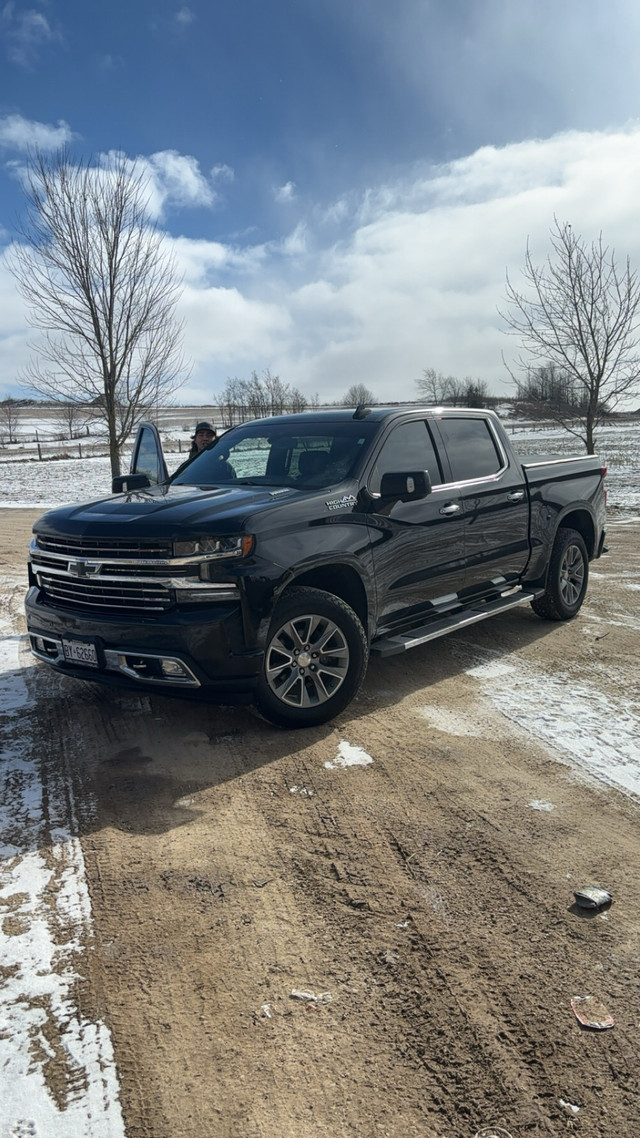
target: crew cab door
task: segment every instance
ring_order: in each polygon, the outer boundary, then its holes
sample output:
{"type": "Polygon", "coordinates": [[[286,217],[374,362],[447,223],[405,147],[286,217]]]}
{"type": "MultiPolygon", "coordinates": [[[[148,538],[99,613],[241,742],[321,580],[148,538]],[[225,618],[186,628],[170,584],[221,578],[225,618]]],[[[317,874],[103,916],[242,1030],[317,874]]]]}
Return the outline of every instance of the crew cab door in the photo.
{"type": "Polygon", "coordinates": [[[417,418],[394,425],[386,436],[365,478],[367,489],[372,502],[369,521],[376,585],[379,628],[401,627],[403,623],[414,623],[436,611],[445,611],[455,603],[457,590],[462,586],[464,568],[463,513],[459,492],[455,489],[443,486],[443,473],[426,420],[417,418]],[[432,484],[432,491],[421,499],[408,501],[386,500],[380,494],[383,474],[427,470],[432,484]]]}
{"type": "Polygon", "coordinates": [[[450,489],[458,494],[462,505],[462,521],[464,537],[464,595],[495,593],[496,583],[515,584],[524,570],[529,556],[529,497],[522,467],[507,452],[490,418],[482,415],[457,414],[451,410],[435,417],[434,432],[439,433],[446,453],[450,489]]]}
{"type": "Polygon", "coordinates": [[[130,467],[130,474],[145,474],[152,486],[166,481],[169,477],[164,457],[159,433],[155,425],[150,422],[142,422],[138,429],[132,453],[130,467]]]}

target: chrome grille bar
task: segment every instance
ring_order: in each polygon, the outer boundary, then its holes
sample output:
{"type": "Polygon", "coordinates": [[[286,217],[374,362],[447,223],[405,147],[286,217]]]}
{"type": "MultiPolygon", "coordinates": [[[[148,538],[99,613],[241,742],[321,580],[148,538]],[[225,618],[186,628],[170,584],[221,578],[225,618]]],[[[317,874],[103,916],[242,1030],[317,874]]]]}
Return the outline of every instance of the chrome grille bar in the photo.
{"type": "Polygon", "coordinates": [[[38,582],[48,597],[61,604],[73,607],[146,611],[165,611],[175,603],[172,591],[163,586],[157,586],[150,582],[111,582],[101,578],[84,580],[60,575],[51,575],[44,572],[38,574],[38,582]]]}
{"type": "Polygon", "coordinates": [[[166,559],[172,557],[172,543],[168,541],[150,541],[106,539],[76,538],[65,536],[59,537],[38,533],[36,537],[37,548],[45,552],[53,553],[72,558],[107,558],[166,559]]]}

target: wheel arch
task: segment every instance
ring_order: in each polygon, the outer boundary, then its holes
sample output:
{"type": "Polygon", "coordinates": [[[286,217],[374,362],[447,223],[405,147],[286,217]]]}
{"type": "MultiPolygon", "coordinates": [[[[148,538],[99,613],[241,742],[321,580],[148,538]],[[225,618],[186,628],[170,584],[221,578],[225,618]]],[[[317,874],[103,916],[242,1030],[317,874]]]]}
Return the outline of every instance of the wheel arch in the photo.
{"type": "Polygon", "coordinates": [[[299,573],[288,578],[284,587],[278,594],[278,599],[286,594],[287,590],[294,587],[308,586],[333,594],[348,604],[358,617],[365,631],[369,629],[369,603],[366,588],[361,576],[353,567],[342,563],[326,564],[299,573]]]}
{"type": "Polygon", "coordinates": [[[585,543],[590,561],[595,556],[596,528],[593,516],[587,508],[576,508],[570,510],[560,517],[554,538],[554,542],[559,529],[573,529],[581,535],[585,543]]]}

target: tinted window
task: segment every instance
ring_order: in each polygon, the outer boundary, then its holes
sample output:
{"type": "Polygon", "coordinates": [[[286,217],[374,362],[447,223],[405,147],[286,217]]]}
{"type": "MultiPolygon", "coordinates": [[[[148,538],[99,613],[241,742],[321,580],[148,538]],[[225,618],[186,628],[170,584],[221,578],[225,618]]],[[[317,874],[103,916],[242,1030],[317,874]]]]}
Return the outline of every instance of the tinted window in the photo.
{"type": "Polygon", "coordinates": [[[151,484],[156,484],[164,479],[164,473],[162,469],[155,436],[153,432],[146,427],[142,430],[134,460],[134,472],[146,474],[151,484]]]}
{"type": "Polygon", "coordinates": [[[383,474],[393,472],[397,473],[427,470],[433,485],[443,482],[433,442],[425,422],[420,419],[398,425],[385,442],[375,464],[370,490],[377,493],[383,474]]]}
{"type": "Polygon", "coordinates": [[[483,419],[445,417],[438,423],[447,448],[447,453],[451,467],[453,481],[464,481],[486,477],[496,474],[504,466],[504,461],[500,455],[487,421],[483,419]]]}
{"type": "Polygon", "coordinates": [[[269,423],[264,421],[235,428],[222,436],[218,442],[195,459],[174,481],[179,484],[198,485],[215,485],[241,481],[257,485],[290,486],[301,489],[324,488],[343,480],[351,474],[367,447],[370,439],[376,428],[376,424],[348,420],[336,423],[269,423]]]}

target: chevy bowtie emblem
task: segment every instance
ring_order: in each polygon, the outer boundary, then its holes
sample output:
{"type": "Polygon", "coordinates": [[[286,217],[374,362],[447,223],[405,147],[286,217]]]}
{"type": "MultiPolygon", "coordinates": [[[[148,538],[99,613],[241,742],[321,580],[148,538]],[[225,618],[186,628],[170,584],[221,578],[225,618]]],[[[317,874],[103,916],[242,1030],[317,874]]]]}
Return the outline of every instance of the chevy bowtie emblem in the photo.
{"type": "Polygon", "coordinates": [[[68,572],[74,576],[83,577],[96,574],[100,571],[100,565],[79,560],[77,561],[69,561],[68,566],[68,572]]]}

